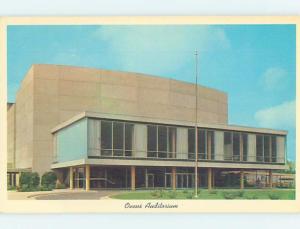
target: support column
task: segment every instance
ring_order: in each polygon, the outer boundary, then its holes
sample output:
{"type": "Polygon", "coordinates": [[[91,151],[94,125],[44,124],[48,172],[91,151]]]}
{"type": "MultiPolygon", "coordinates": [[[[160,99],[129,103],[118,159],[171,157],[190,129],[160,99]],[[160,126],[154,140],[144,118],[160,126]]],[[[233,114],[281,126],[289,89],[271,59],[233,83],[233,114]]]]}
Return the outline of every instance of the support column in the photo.
{"type": "Polygon", "coordinates": [[[240,189],[244,189],[244,170],[241,170],[240,173],[240,189]]]}
{"type": "Polygon", "coordinates": [[[269,188],[272,188],[272,182],[273,178],[272,174],[272,170],[269,170],[269,188]]]}
{"type": "Polygon", "coordinates": [[[131,190],[134,191],[135,189],[135,183],[136,175],[135,166],[131,166],[131,190]]]}
{"type": "Polygon", "coordinates": [[[208,174],[207,173],[208,176],[208,190],[211,190],[212,188],[212,168],[208,168],[208,172],[207,170],[208,174]]]}
{"type": "Polygon", "coordinates": [[[69,185],[71,190],[74,189],[73,178],[73,167],[70,167],[69,170],[69,185]]]}
{"type": "Polygon", "coordinates": [[[176,190],[176,167],[172,167],[172,186],[173,190],[176,190]]]}
{"type": "Polygon", "coordinates": [[[85,187],[86,191],[89,191],[90,189],[90,165],[86,165],[85,170],[85,185],[86,183],[85,187]]]}

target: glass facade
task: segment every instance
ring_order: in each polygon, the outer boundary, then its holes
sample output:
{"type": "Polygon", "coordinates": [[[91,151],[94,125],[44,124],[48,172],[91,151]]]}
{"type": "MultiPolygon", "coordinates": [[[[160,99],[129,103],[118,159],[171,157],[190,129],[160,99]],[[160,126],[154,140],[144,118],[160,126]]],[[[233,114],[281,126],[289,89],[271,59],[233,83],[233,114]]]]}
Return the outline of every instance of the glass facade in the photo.
{"type": "MultiPolygon", "coordinates": [[[[115,157],[118,158],[136,158],[190,160],[195,160],[195,128],[189,127],[153,124],[146,124],[123,121],[111,120],[103,119],[85,118],[70,125],[60,130],[54,134],[54,142],[55,162],[62,162],[85,158],[115,157]]],[[[283,163],[285,154],[285,136],[281,136],[266,134],[258,134],[225,130],[227,131],[201,128],[197,129],[198,139],[198,160],[212,160],[238,162],[283,163]]]]}

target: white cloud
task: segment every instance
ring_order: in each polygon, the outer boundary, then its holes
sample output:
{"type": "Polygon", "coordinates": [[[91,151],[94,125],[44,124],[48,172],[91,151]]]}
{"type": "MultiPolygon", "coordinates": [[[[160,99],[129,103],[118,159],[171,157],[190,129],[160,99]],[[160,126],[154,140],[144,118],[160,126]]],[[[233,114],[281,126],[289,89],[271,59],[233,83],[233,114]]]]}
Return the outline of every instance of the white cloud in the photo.
{"type": "Polygon", "coordinates": [[[260,110],[255,113],[255,119],[260,127],[272,128],[283,129],[295,128],[296,114],[296,105],[295,101],[288,101],[276,106],[260,110]]]}
{"type": "Polygon", "coordinates": [[[277,67],[272,67],[270,68],[269,68],[264,72],[262,76],[263,86],[268,90],[280,89],[284,87],[286,85],[287,79],[287,73],[285,69],[277,67]]]}
{"type": "Polygon", "coordinates": [[[93,35],[102,42],[106,42],[107,48],[114,57],[114,61],[118,62],[121,68],[129,70],[134,69],[133,71],[158,73],[163,74],[177,71],[187,64],[189,62],[193,61],[193,54],[196,49],[200,52],[206,52],[213,49],[226,49],[230,47],[230,43],[223,29],[217,27],[205,26],[200,26],[191,28],[190,26],[112,26],[108,27],[100,27],[93,35]]]}

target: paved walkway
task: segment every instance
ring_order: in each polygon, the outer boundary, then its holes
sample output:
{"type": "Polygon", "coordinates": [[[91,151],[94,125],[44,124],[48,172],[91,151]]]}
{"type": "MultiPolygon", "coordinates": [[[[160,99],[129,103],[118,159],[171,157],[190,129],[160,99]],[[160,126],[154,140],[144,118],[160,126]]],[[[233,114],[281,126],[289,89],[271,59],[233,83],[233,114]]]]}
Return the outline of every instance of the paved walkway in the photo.
{"type": "Polygon", "coordinates": [[[41,200],[92,200],[105,199],[109,199],[110,195],[119,193],[122,191],[116,190],[107,190],[91,191],[77,190],[61,189],[59,190],[48,191],[38,192],[23,192],[9,191],[8,194],[8,199],[13,200],[34,200],[32,199],[41,200]]]}

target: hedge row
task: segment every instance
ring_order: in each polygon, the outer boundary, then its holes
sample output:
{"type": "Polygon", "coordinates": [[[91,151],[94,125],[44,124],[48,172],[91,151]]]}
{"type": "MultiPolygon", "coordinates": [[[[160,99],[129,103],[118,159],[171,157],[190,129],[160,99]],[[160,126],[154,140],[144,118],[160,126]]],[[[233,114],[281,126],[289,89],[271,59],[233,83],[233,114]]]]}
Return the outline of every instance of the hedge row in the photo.
{"type": "Polygon", "coordinates": [[[47,172],[42,175],[41,183],[38,173],[34,172],[22,172],[20,176],[20,178],[18,190],[22,192],[39,191],[50,191],[54,189],[56,185],[57,175],[53,172],[47,172]]]}

